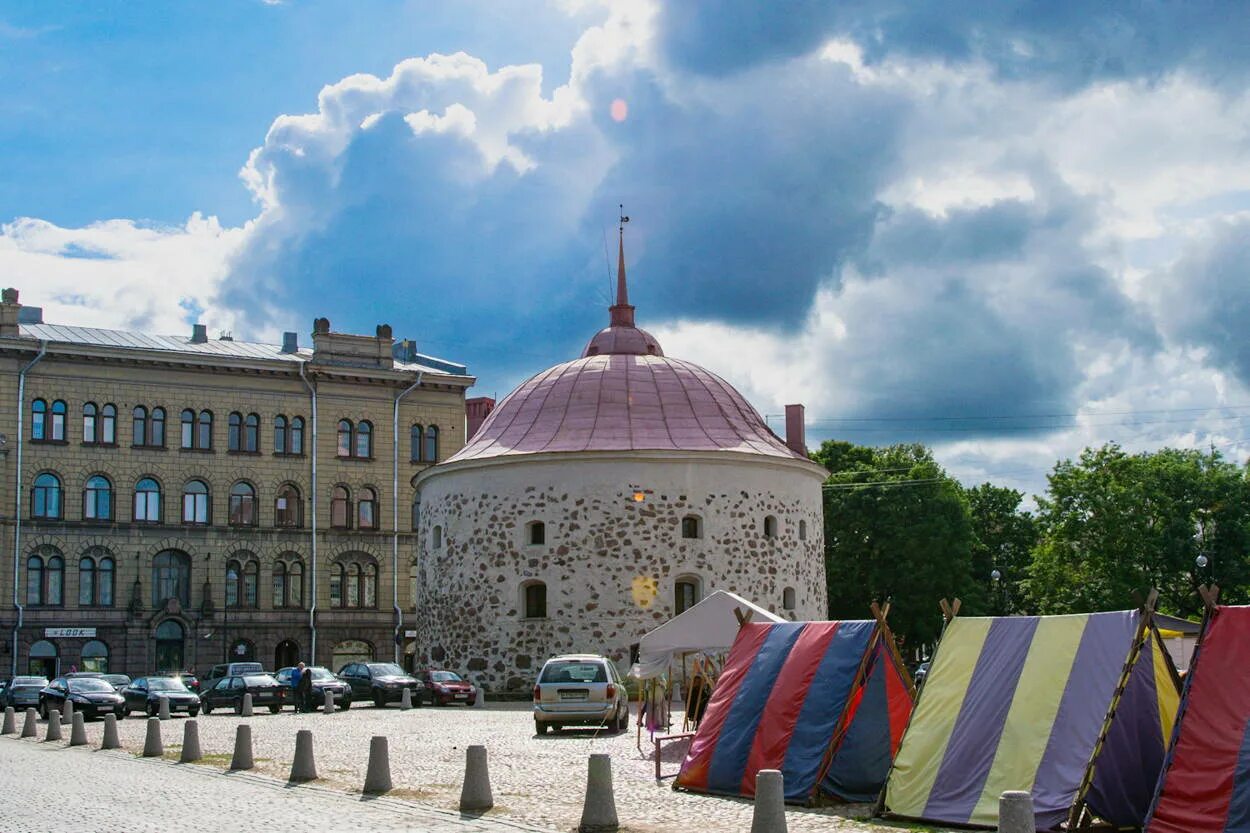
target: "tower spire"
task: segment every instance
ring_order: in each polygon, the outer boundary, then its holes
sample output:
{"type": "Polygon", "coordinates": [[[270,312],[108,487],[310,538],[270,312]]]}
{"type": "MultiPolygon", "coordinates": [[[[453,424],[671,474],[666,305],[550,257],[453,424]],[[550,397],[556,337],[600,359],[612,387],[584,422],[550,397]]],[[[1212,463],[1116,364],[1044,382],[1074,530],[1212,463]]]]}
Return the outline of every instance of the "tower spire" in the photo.
{"type": "Polygon", "coordinates": [[[616,327],[635,327],[634,307],[629,304],[623,243],[623,235],[624,225],[629,222],[629,217],[623,214],[623,203],[620,207],[618,231],[618,267],[616,301],[614,305],[610,307],[610,325],[616,327]]]}

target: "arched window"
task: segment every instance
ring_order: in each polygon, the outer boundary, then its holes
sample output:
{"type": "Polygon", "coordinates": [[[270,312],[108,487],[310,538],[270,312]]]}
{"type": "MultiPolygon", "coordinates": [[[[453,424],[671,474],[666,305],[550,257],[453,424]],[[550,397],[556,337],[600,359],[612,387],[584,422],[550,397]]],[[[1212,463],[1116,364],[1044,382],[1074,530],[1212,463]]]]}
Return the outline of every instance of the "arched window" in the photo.
{"type": "Polygon", "coordinates": [[[330,604],[332,608],[339,608],[343,607],[343,588],[345,577],[345,568],[343,564],[339,563],[331,564],[329,590],[330,604]]]}
{"type": "Polygon", "coordinates": [[[421,507],[421,499],[419,493],[414,493],[411,506],[411,527],[414,532],[419,530],[421,507]]]}
{"type": "Polygon", "coordinates": [[[31,555],[27,561],[27,581],[26,604],[30,606],[38,606],[44,604],[44,561],[39,555],[31,555]]]}
{"type": "Polygon", "coordinates": [[[778,520],[776,516],[772,515],[767,515],[764,520],[764,536],[767,538],[776,538],[778,535],[778,520]]]}
{"type": "Polygon", "coordinates": [[[112,485],[108,479],[101,475],[94,475],[86,480],[83,499],[83,520],[105,521],[111,520],[113,516],[112,485]]]}
{"type": "Polygon", "coordinates": [[[410,460],[413,462],[418,462],[422,460],[422,445],[424,434],[424,429],[422,425],[418,424],[413,424],[410,429],[410,460]]]}
{"type": "Polygon", "coordinates": [[[158,673],[176,673],[184,668],[185,631],[179,622],[171,619],[163,622],[157,627],[155,632],[156,648],[155,667],[158,673]]]}
{"type": "Polygon", "coordinates": [[[51,406],[50,419],[48,435],[49,440],[55,442],[64,442],[66,439],[66,424],[67,408],[66,403],[62,400],[54,400],[51,406]]]}
{"type": "Polygon", "coordinates": [[[190,449],[194,448],[195,429],[195,414],[193,410],[189,409],[184,409],[181,413],[181,448],[186,449],[190,449]]]}
{"type": "Polygon", "coordinates": [[[291,422],[288,449],[288,453],[295,455],[303,455],[304,426],[305,424],[303,417],[294,417],[291,422]]]}
{"type": "Polygon", "coordinates": [[[361,590],[361,565],[354,562],[346,565],[346,572],[345,603],[347,607],[352,608],[360,607],[361,590]]]}
{"type": "Polygon", "coordinates": [[[287,588],[287,606],[294,607],[303,607],[303,586],[304,569],[301,561],[293,561],[288,565],[287,588]]]}
{"type": "Polygon", "coordinates": [[[688,515],[682,518],[681,525],[681,537],[684,539],[701,539],[703,536],[702,519],[696,515],[688,515]]]}
{"type": "Polygon", "coordinates": [[[203,481],[197,480],[191,480],[184,484],[182,498],[182,520],[183,524],[207,525],[210,521],[210,514],[209,489],[203,481]]]}
{"type": "Polygon", "coordinates": [[[198,426],[196,442],[197,449],[212,450],[212,433],[213,415],[208,409],[200,412],[198,419],[198,426]]]}
{"type": "Polygon", "coordinates": [[[50,606],[58,606],[63,604],[64,574],[64,559],[58,554],[47,559],[45,568],[46,574],[46,582],[45,603],[50,606]]]}
{"type": "Polygon", "coordinates": [[[176,550],[166,550],[157,554],[153,561],[153,606],[159,608],[169,599],[177,599],[183,607],[190,607],[190,559],[187,554],[176,550]]]}
{"type": "Polygon", "coordinates": [[[288,420],[284,415],[279,415],[275,417],[273,426],[274,432],[274,454],[283,454],[287,453],[288,420]]]}
{"type": "Polygon", "coordinates": [[[525,582],[522,587],[524,618],[531,619],[547,618],[547,589],[545,583],[536,580],[525,582]]]}
{"type": "Polygon", "coordinates": [[[148,439],[148,435],[149,415],[147,409],[143,406],[136,406],[132,411],[132,445],[137,446],[145,446],[149,444],[148,439]]]}
{"type": "Polygon", "coordinates": [[[28,673],[33,676],[52,678],[56,675],[58,667],[58,654],[56,646],[52,642],[45,640],[40,640],[32,645],[29,652],[29,658],[28,673]]]}
{"type": "Polygon", "coordinates": [[[249,553],[239,553],[226,564],[226,606],[234,608],[256,608],[258,604],[258,589],[259,565],[256,559],[249,553]]]}
{"type": "Polygon", "coordinates": [[[113,558],[105,556],[99,559],[97,566],[97,604],[101,606],[110,607],[114,604],[115,563],[113,558]]]}
{"type": "Polygon", "coordinates": [[[62,515],[62,487],[60,479],[54,474],[45,472],[36,476],[33,483],[31,514],[33,518],[48,519],[60,519],[62,515]]]}
{"type": "Polygon", "coordinates": [[[285,528],[298,528],[302,526],[302,501],[300,493],[297,487],[288,483],[279,487],[275,501],[275,526],[285,528]]]}
{"type": "Polygon", "coordinates": [[[285,563],[281,561],[276,561],[272,570],[271,599],[271,604],[275,609],[285,607],[286,601],[287,575],[285,563]]]}
{"type": "Polygon", "coordinates": [[[82,442],[88,444],[93,444],[97,442],[97,436],[99,409],[97,405],[91,402],[83,404],[82,442]]]}
{"type": "Polygon", "coordinates": [[[34,399],[31,405],[31,441],[37,442],[48,440],[48,407],[46,401],[42,399],[34,399]]]}
{"type": "Polygon", "coordinates": [[[700,601],[700,581],[695,577],[687,576],[678,578],[675,583],[674,606],[675,614],[679,615],[700,601]]]}
{"type": "Polygon", "coordinates": [[[349,491],[346,486],[338,485],[332,490],[331,509],[331,528],[348,529],[351,517],[351,504],[349,491]]]}
{"type": "Polygon", "coordinates": [[[149,427],[149,431],[147,445],[154,447],[165,447],[165,430],[166,414],[164,408],[157,407],[152,409],[149,427]]]}
{"type": "Polygon", "coordinates": [[[231,560],[226,563],[225,584],[225,605],[229,608],[235,608],[239,606],[239,594],[242,570],[241,564],[236,560],[231,560]]]}
{"type": "Polygon", "coordinates": [[[112,404],[106,404],[101,408],[99,442],[105,445],[116,445],[117,410],[116,406],[112,404]]]}
{"type": "Polygon", "coordinates": [[[244,424],[243,450],[249,453],[259,453],[259,429],[260,419],[257,414],[253,413],[246,417],[244,424]]]}
{"type": "Polygon", "coordinates": [[[102,641],[94,640],[88,642],[83,646],[80,657],[83,671],[99,673],[108,673],[108,648],[102,641]]]}
{"type": "Polygon", "coordinates": [[[148,523],[161,523],[162,497],[160,484],[154,479],[150,477],[144,477],[137,482],[135,486],[133,520],[137,522],[148,523]]]}
{"type": "Polygon", "coordinates": [[[237,412],[231,412],[228,417],[228,450],[234,452],[238,452],[242,450],[242,439],[243,417],[241,413],[237,412]]]}
{"type": "Polygon", "coordinates": [[[349,639],[335,645],[332,651],[332,668],[342,670],[345,665],[357,662],[365,663],[373,661],[374,657],[373,647],[366,641],[355,639],[349,639]]]}
{"type": "Polygon", "coordinates": [[[229,496],[229,525],[234,526],[255,526],[257,522],[256,489],[250,484],[242,480],[232,485],[229,496]]]}
{"type": "Polygon", "coordinates": [[[342,555],[331,567],[330,595],[332,607],[349,608],[377,608],[377,598],[378,565],[372,557],[363,553],[355,553],[342,555]]]}
{"type": "Polygon", "coordinates": [[[438,446],[439,432],[437,426],[431,425],[426,428],[424,458],[426,462],[436,463],[438,460],[438,446]]]}
{"type": "Polygon", "coordinates": [[[95,603],[96,587],[96,565],[94,559],[87,557],[82,557],[79,564],[78,585],[78,603],[79,607],[90,606],[95,603]]]}
{"type": "Polygon", "coordinates": [[[807,523],[805,519],[800,519],[798,526],[798,536],[800,540],[807,540],[807,523]]]}
{"type": "Polygon", "coordinates": [[[541,521],[531,521],[526,526],[526,543],[530,545],[542,545],[546,543],[545,528],[545,523],[541,521]]]}
{"type": "Polygon", "coordinates": [[[795,610],[795,589],[792,587],[787,587],[783,589],[783,609],[790,611],[795,610]]]}
{"type": "Polygon", "coordinates": [[[373,530],[378,528],[378,501],[376,491],[371,488],[361,488],[357,502],[357,528],[364,530],[373,530]]]}
{"type": "Polygon", "coordinates": [[[368,459],[373,457],[373,447],[372,424],[367,421],[362,421],[357,425],[355,439],[355,457],[360,458],[368,459]]]}
{"type": "Polygon", "coordinates": [[[364,564],[362,570],[363,576],[363,583],[362,606],[368,608],[377,608],[377,602],[378,566],[374,563],[364,564]]]}
{"type": "Polygon", "coordinates": [[[350,420],[343,419],[338,422],[337,431],[337,438],[336,455],[339,457],[351,457],[353,448],[352,441],[353,427],[350,420]]]}
{"type": "Polygon", "coordinates": [[[433,549],[440,549],[443,544],[443,529],[441,525],[437,525],[433,527],[432,534],[432,543],[431,545],[433,549]]]}

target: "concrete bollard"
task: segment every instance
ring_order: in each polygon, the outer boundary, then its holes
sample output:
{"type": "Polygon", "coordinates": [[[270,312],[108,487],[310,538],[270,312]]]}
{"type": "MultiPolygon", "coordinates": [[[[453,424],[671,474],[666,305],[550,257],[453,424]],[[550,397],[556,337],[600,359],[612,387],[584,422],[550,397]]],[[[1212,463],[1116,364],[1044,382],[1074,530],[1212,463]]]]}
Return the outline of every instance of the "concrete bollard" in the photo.
{"type": "Polygon", "coordinates": [[[236,729],[236,736],[234,750],[229,770],[251,770],[254,765],[251,726],[246,724],[239,724],[236,729]]]}
{"type": "Polygon", "coordinates": [[[109,713],[105,718],[103,737],[101,745],[101,750],[118,749],[121,747],[117,726],[117,719],[116,715],[109,713]]]}
{"type": "Polygon", "coordinates": [[[1007,791],[1000,794],[999,809],[999,825],[998,830],[1002,833],[1035,833],[1036,829],[1032,797],[1029,792],[1021,791],[1007,791]]]}
{"type": "Polygon", "coordinates": [[[240,716],[249,717],[253,716],[253,701],[250,693],[244,693],[241,704],[240,716]]]}
{"type": "Polygon", "coordinates": [[[578,833],[612,833],[618,830],[619,823],[615,805],[611,771],[611,755],[600,753],[591,755],[589,759],[587,784],[581,821],[578,827],[578,833]]]}
{"type": "Polygon", "coordinates": [[[158,719],[163,721],[171,718],[169,698],[163,695],[158,697],[158,701],[159,705],[158,710],[158,719]]]}
{"type": "Polygon", "coordinates": [[[480,707],[484,705],[485,701],[484,689],[480,685],[476,687],[473,705],[475,707],[480,707]]]}
{"type": "Polygon", "coordinates": [[[316,780],[318,776],[316,771],[313,748],[313,738],[311,730],[297,730],[295,752],[289,778],[289,782],[300,783],[316,780]]]}
{"type": "Polygon", "coordinates": [[[60,721],[61,725],[71,725],[74,711],[73,702],[67,699],[61,712],[60,721]]]}
{"type": "Polygon", "coordinates": [[[163,743],[160,726],[160,720],[156,717],[149,717],[147,721],[144,747],[142,753],[142,757],[161,757],[163,754],[163,743]]]}
{"type": "Polygon", "coordinates": [[[756,775],[754,804],[751,833],[786,833],[787,827],[785,808],[783,774],[778,770],[760,770],[756,775]]]}
{"type": "Polygon", "coordinates": [[[493,808],[493,798],[489,776],[487,749],[481,745],[470,745],[467,749],[465,775],[459,805],[460,813],[480,813],[493,808]]]}
{"type": "Polygon", "coordinates": [[[402,689],[400,705],[401,710],[408,710],[412,708],[412,697],[411,690],[407,688],[402,689]]]}
{"type": "Polygon", "coordinates": [[[59,710],[54,709],[49,711],[49,717],[47,723],[46,730],[45,741],[58,741],[62,740],[61,722],[60,721],[61,716],[59,710]]]}
{"type": "Polygon", "coordinates": [[[335,706],[333,694],[329,689],[324,692],[325,693],[323,710],[325,715],[334,714],[336,708],[335,706]]]}
{"type": "Polygon", "coordinates": [[[76,712],[73,716],[69,746],[80,746],[88,744],[85,729],[85,721],[82,713],[76,712]]]}
{"type": "Polygon", "coordinates": [[[372,736],[370,743],[368,766],[363,790],[364,794],[380,794],[390,791],[393,787],[389,764],[389,748],[387,736],[372,736]]]}
{"type": "Polygon", "coordinates": [[[198,730],[197,720],[189,718],[184,725],[184,734],[179,763],[193,763],[201,759],[202,755],[198,730]]]}
{"type": "Polygon", "coordinates": [[[15,711],[13,707],[7,706],[4,710],[3,724],[0,728],[0,734],[13,734],[16,732],[15,711]]]}
{"type": "Polygon", "coordinates": [[[37,713],[35,708],[27,708],[25,712],[25,717],[23,727],[21,734],[21,738],[32,738],[37,737],[37,713]]]}

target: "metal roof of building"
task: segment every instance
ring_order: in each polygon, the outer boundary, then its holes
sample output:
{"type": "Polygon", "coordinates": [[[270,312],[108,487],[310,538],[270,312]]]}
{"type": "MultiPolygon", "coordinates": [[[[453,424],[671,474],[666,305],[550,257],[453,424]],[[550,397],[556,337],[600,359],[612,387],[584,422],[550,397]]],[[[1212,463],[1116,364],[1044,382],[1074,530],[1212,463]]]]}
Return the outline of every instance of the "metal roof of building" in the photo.
{"type": "MultiPolygon", "coordinates": [[[[133,331],[42,323],[20,325],[20,331],[23,336],[54,342],[197,355],[293,362],[310,361],[314,355],[311,348],[301,348],[295,353],[283,352],[280,345],[224,339],[210,339],[201,343],[194,343],[189,336],[155,335],[133,331]]],[[[467,367],[418,353],[418,359],[430,359],[430,364],[419,361],[415,363],[395,361],[394,370],[449,375],[467,375],[467,367]],[[448,368],[463,368],[463,373],[455,373],[448,368]]]]}

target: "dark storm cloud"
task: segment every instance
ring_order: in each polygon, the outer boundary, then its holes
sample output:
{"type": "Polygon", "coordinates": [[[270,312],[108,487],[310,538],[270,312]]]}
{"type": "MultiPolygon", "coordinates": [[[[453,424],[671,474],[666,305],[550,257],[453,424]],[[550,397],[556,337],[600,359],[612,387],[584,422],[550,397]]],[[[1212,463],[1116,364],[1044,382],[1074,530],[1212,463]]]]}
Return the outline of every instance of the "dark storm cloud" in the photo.
{"type": "Polygon", "coordinates": [[[1250,15],[1243,4],[1223,1],[1140,0],[1120,3],[1091,3],[1084,0],[1004,0],[1000,2],[946,2],[942,0],[864,0],[857,2],[758,3],[753,0],[722,0],[718,2],[662,4],[665,53],[679,66],[718,75],[777,58],[801,54],[832,37],[850,37],[864,49],[866,61],[873,62],[892,56],[907,55],[951,61],[984,60],[1005,77],[1048,77],[1063,85],[1078,85],[1101,79],[1153,78],[1182,66],[1223,84],[1242,80],[1250,63],[1250,15]]]}

